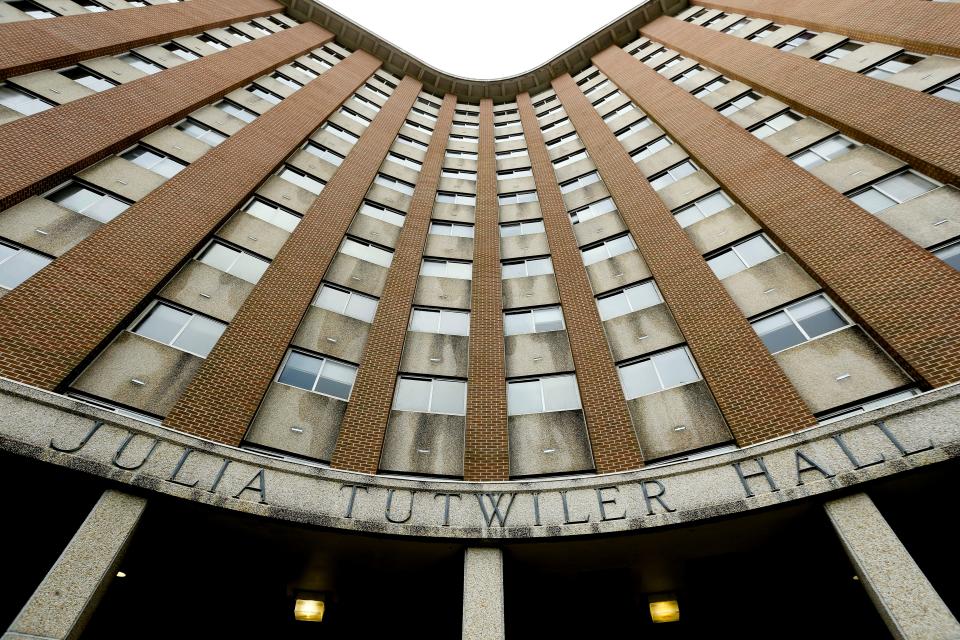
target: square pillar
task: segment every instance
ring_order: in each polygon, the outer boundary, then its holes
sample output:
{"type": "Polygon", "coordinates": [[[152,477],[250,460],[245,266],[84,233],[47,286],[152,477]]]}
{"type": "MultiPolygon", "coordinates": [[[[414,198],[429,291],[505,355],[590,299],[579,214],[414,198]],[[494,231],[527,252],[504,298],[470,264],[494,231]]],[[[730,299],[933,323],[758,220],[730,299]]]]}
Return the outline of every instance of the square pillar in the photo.
{"type": "Polygon", "coordinates": [[[495,548],[468,548],[465,553],[464,570],[462,640],[503,640],[505,636],[502,550],[495,548]]]}

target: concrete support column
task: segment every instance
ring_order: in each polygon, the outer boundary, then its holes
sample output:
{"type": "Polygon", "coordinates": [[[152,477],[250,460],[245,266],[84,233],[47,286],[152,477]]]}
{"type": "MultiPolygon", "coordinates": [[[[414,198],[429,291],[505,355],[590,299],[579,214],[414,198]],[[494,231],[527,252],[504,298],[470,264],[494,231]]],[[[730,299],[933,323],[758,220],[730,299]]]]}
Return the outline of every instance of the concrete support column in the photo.
{"type": "Polygon", "coordinates": [[[865,492],[826,503],[825,509],[832,524],[871,599],[894,637],[905,640],[919,639],[930,640],[960,637],[960,624],[944,603],[869,497],[865,492]]]}
{"type": "Polygon", "coordinates": [[[2,640],[72,639],[79,636],[113,577],[146,506],[146,499],[108,489],[103,494],[51,569],[3,636],[2,640]]]}
{"type": "Polygon", "coordinates": [[[495,548],[468,548],[465,553],[462,634],[463,640],[503,640],[505,636],[502,550],[495,548]]]}

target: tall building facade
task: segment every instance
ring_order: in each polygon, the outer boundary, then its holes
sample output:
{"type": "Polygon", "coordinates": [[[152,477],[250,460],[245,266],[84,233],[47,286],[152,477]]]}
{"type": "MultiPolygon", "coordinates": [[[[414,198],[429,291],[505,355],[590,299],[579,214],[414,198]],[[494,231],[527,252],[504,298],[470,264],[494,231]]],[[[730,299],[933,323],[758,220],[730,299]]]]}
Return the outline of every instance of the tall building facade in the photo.
{"type": "Polygon", "coordinates": [[[591,636],[960,638],[960,557],[948,526],[960,439],[960,3],[915,0],[649,0],[529,73],[485,82],[441,72],[313,0],[5,0],[0,7],[0,444],[8,484],[8,594],[0,608],[5,639],[171,637],[582,637],[591,636]]]}

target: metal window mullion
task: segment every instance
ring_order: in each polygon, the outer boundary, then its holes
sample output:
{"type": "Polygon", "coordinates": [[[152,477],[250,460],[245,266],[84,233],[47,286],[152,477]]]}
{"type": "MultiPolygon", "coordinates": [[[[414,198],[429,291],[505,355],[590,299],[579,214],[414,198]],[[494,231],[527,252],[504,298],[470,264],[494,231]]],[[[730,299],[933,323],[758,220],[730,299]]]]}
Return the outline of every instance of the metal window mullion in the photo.
{"type": "Polygon", "coordinates": [[[813,340],[800,324],[793,316],[790,312],[788,308],[784,308],[783,311],[787,316],[794,324],[805,338],[805,341],[813,340]]]}
{"type": "MultiPolygon", "coordinates": [[[[184,332],[188,326],[195,316],[195,314],[190,314],[188,319],[181,328],[170,341],[167,346],[172,346],[177,340],[184,332]]],[[[159,303],[154,307],[154,311],[158,306],[169,306],[161,303],[159,303]]],[[[173,307],[168,307],[174,309],[180,312],[180,310],[173,307]]],[[[151,314],[153,311],[151,309],[151,314]]]]}
{"type": "Polygon", "coordinates": [[[654,357],[648,358],[654,369],[661,391],[666,389],[666,388],[661,375],[659,371],[659,368],[656,361],[654,357]]]}
{"type": "Polygon", "coordinates": [[[428,396],[427,412],[432,414],[432,404],[434,387],[435,379],[431,378],[430,381],[430,388],[428,396]]]}
{"type": "Polygon", "coordinates": [[[317,392],[316,389],[319,380],[322,376],[322,372],[325,367],[327,360],[326,358],[322,358],[320,367],[314,381],[313,385],[311,389],[312,392],[317,392]]]}

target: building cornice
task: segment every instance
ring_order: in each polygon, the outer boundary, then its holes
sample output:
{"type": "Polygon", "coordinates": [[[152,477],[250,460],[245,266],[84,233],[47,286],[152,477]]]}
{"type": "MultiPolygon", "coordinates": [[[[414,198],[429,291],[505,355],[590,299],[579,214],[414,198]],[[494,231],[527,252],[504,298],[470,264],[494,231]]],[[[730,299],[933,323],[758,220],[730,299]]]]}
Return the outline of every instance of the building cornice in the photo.
{"type": "Polygon", "coordinates": [[[688,6],[688,0],[645,0],[634,8],[540,65],[528,71],[504,78],[484,80],[460,77],[437,69],[316,0],[280,0],[288,9],[288,15],[302,21],[311,21],[336,34],[337,42],[352,50],[363,49],[382,60],[384,69],[398,77],[412,76],[424,84],[424,90],[437,95],[452,94],[462,101],[475,101],[485,97],[500,101],[508,101],[524,91],[534,94],[549,88],[552,79],[565,73],[576,74],[588,65],[592,56],[613,45],[622,46],[637,38],[641,27],[663,15],[675,15],[688,6]]]}

